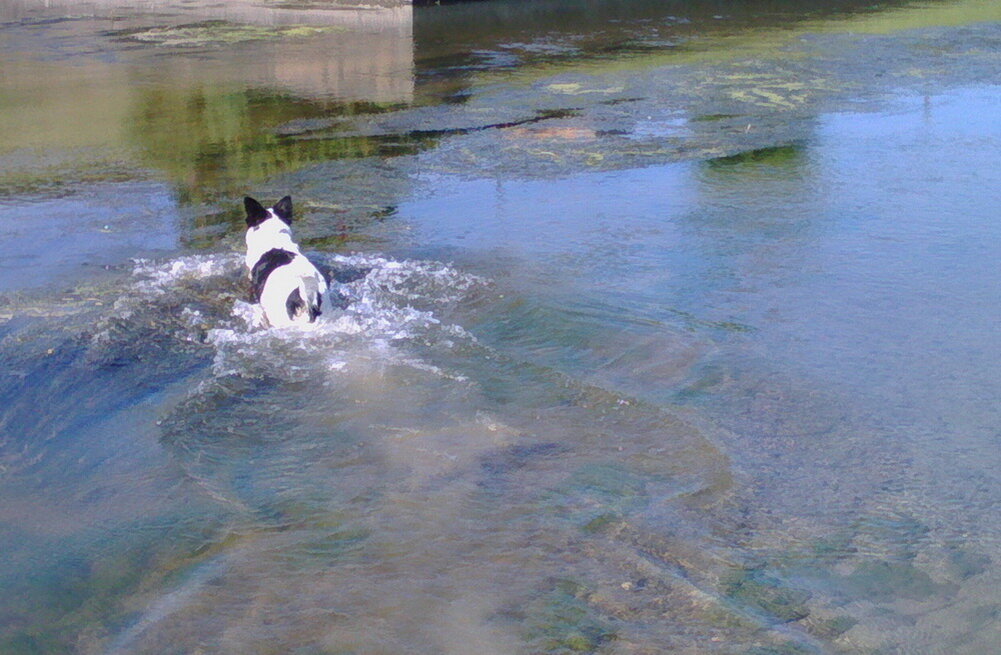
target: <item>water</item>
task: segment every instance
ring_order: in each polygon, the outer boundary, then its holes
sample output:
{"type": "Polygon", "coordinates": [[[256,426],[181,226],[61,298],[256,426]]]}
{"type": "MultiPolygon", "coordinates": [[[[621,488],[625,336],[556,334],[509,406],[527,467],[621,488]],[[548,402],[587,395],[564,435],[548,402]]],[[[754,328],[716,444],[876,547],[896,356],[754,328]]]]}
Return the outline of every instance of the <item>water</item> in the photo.
{"type": "Polygon", "coordinates": [[[978,0],[914,3],[498,2],[334,12],[322,3],[45,3],[23,0],[0,7],[0,357],[0,546],[0,653],[983,653],[995,650],[999,635],[999,358],[999,141],[999,8],[978,0]],[[337,278],[335,307],[311,330],[268,331],[245,296],[240,206],[243,193],[270,200],[292,193],[300,243],[337,278]]]}

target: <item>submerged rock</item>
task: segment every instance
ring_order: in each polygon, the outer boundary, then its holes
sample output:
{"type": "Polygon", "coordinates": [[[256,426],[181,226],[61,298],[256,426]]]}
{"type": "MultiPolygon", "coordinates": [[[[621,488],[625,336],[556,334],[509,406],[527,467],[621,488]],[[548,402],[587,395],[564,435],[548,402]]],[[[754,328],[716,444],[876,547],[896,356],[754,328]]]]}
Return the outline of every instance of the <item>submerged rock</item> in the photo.
{"type": "Polygon", "coordinates": [[[848,587],[853,594],[876,600],[888,600],[897,598],[924,599],[945,591],[945,586],[937,583],[926,573],[908,562],[899,562],[879,560],[862,562],[845,580],[848,587]]]}
{"type": "Polygon", "coordinates": [[[784,622],[796,621],[806,617],[811,613],[805,603],[813,596],[810,592],[785,586],[783,582],[760,569],[735,569],[722,577],[721,586],[723,593],[731,599],[779,621],[784,622]]]}

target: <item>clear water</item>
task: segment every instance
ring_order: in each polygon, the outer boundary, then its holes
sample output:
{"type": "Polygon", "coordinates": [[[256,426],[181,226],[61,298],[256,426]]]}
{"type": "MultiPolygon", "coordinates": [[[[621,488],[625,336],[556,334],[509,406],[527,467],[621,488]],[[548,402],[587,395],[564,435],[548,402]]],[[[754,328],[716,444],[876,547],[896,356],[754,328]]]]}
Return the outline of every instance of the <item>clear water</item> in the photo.
{"type": "Polygon", "coordinates": [[[1001,175],[994,161],[1001,145],[1001,11],[994,2],[489,2],[348,12],[320,3],[17,2],[0,6],[0,548],[0,653],[988,653],[1001,641],[999,478],[1001,175]],[[240,200],[246,192],[266,200],[293,194],[299,240],[338,279],[336,305],[312,330],[267,330],[245,296],[240,200]]]}

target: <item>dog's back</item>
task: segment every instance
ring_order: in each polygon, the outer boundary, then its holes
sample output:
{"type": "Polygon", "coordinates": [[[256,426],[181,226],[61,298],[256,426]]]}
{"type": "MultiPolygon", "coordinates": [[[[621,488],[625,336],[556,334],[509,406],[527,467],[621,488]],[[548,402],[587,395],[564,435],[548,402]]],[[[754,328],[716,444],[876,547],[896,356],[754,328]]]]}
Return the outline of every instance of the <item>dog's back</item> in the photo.
{"type": "Polygon", "coordinates": [[[254,268],[252,283],[256,301],[259,302],[270,325],[280,327],[301,323],[312,323],[322,312],[323,296],[327,289],[326,281],[317,269],[303,255],[276,249],[265,254],[254,268]]]}

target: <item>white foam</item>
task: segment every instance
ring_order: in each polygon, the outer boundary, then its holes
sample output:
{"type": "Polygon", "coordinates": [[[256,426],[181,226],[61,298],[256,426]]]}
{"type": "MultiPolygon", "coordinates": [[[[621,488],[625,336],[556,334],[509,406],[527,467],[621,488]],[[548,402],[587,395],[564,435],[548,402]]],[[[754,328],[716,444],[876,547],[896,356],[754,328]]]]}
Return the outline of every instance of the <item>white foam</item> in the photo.
{"type": "MultiPolygon", "coordinates": [[[[482,278],[462,273],[445,264],[437,262],[397,260],[371,255],[326,255],[314,259],[335,269],[358,271],[359,278],[351,282],[332,284],[332,293],[346,301],[346,308],[324,306],[324,313],[312,324],[269,329],[258,305],[239,300],[233,303],[230,314],[216,319],[216,325],[207,330],[205,340],[214,350],[212,374],[219,377],[231,375],[272,376],[294,379],[343,371],[353,361],[380,362],[387,365],[400,365],[438,376],[455,377],[407,351],[410,343],[438,343],[451,348],[456,340],[473,340],[461,326],[442,323],[435,312],[461,300],[472,288],[485,283],[482,278]]],[[[189,256],[161,264],[137,262],[136,275],[144,280],[153,293],[159,293],[190,278],[230,275],[241,265],[238,256],[189,256]]],[[[203,321],[207,318],[199,313],[196,320],[203,321]]]]}
{"type": "Polygon", "coordinates": [[[487,281],[480,277],[461,272],[445,264],[438,262],[411,260],[398,261],[379,256],[354,254],[350,255],[327,255],[324,260],[330,266],[359,269],[371,269],[367,276],[348,286],[368,290],[375,296],[388,295],[397,300],[426,303],[432,303],[437,306],[458,302],[473,288],[484,285],[487,281]]]}
{"type": "Polygon", "coordinates": [[[204,279],[212,277],[232,275],[234,270],[242,261],[238,254],[234,253],[214,254],[185,256],[165,262],[143,259],[133,260],[133,275],[137,280],[135,286],[136,290],[150,292],[163,292],[183,279],[204,279]]]}
{"type": "Polygon", "coordinates": [[[352,282],[331,284],[334,303],[325,305],[317,323],[269,329],[259,305],[234,298],[244,292],[246,273],[242,257],[236,252],[182,256],[168,261],[135,260],[131,283],[92,337],[94,344],[111,351],[117,344],[144,337],[151,325],[189,343],[206,343],[213,351],[212,376],[266,376],[284,379],[302,379],[342,372],[353,364],[403,366],[432,375],[458,378],[421,359],[414,351],[419,347],[451,348],[461,341],[472,342],[474,338],[460,326],[443,322],[438,316],[487,281],[439,262],[396,260],[378,255],[320,255],[312,258],[339,273],[351,272],[352,282]]]}

